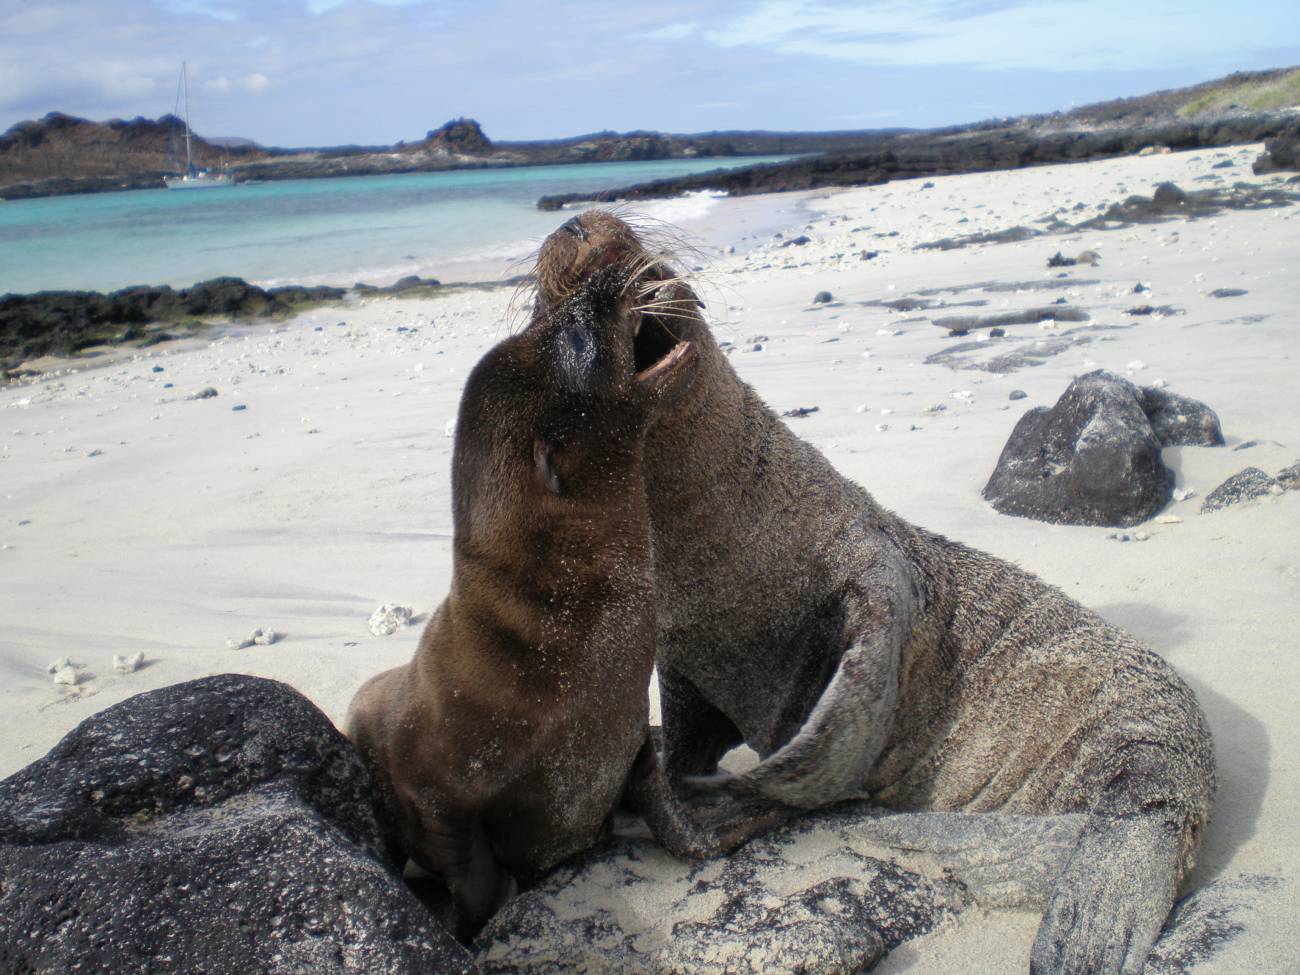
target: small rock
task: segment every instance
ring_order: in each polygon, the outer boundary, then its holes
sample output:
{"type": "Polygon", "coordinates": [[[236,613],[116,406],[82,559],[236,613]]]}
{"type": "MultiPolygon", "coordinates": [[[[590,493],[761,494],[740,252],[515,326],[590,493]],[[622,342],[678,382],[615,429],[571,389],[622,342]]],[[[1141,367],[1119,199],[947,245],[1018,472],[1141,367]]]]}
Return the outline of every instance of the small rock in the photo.
{"type": "Polygon", "coordinates": [[[1131,536],[1125,532],[1117,532],[1110,532],[1106,537],[1109,539],[1123,542],[1127,542],[1131,540],[1131,536]]]}
{"type": "Polygon", "coordinates": [[[187,400],[201,400],[215,397],[219,395],[217,390],[212,387],[207,387],[187,397],[187,400]]]}
{"type": "Polygon", "coordinates": [[[986,334],[988,338],[1000,338],[1006,336],[1006,329],[999,327],[994,327],[987,332],[986,334]]]}
{"type": "Polygon", "coordinates": [[[763,343],[754,343],[752,346],[750,351],[755,352],[759,352],[763,351],[764,347],[763,343]]]}
{"type": "Polygon", "coordinates": [[[412,613],[410,608],[394,604],[383,604],[369,617],[368,626],[371,633],[376,636],[387,636],[410,624],[412,613]]]}
{"type": "Polygon", "coordinates": [[[132,673],[140,669],[144,661],[144,656],[143,651],[128,655],[113,655],[113,667],[116,672],[123,674],[127,674],[132,673]]]}
{"type": "Polygon", "coordinates": [[[1248,467],[1225,481],[1207,495],[1201,507],[1201,512],[1210,512],[1275,493],[1273,489],[1282,487],[1277,481],[1258,468],[1248,467]]]}
{"type": "Polygon", "coordinates": [[[165,371],[163,367],[155,365],[150,369],[154,373],[161,373],[165,371]]]}
{"type": "Polygon", "coordinates": [[[1078,255],[1076,260],[1079,265],[1092,266],[1097,266],[1101,261],[1101,257],[1097,252],[1089,250],[1085,250],[1078,255]]]}
{"type": "Polygon", "coordinates": [[[833,296],[831,292],[827,291],[820,291],[813,297],[813,304],[821,304],[828,303],[833,301],[833,296]]]}
{"type": "Polygon", "coordinates": [[[454,418],[447,421],[444,427],[444,433],[445,437],[452,438],[455,436],[456,426],[456,421],[454,418]]]}
{"type": "Polygon", "coordinates": [[[1184,520],[1175,515],[1160,515],[1155,519],[1155,523],[1164,525],[1179,524],[1184,520]]]}
{"type": "Polygon", "coordinates": [[[1139,541],[1139,542],[1148,540],[1150,536],[1147,532],[1143,531],[1138,531],[1134,533],[1134,540],[1139,541]]]}
{"type": "Polygon", "coordinates": [[[889,424],[885,423],[875,424],[875,430],[878,432],[884,432],[889,430],[889,424]]]}
{"type": "Polygon", "coordinates": [[[1210,292],[1209,296],[1215,298],[1226,298],[1243,296],[1247,294],[1247,290],[1238,288],[1219,288],[1210,292]]]}
{"type": "Polygon", "coordinates": [[[810,407],[798,407],[781,413],[781,416],[797,418],[806,416],[819,411],[819,407],[814,405],[810,407]]]}
{"type": "Polygon", "coordinates": [[[1139,360],[1132,360],[1127,364],[1126,369],[1131,372],[1140,371],[1146,368],[1147,364],[1142,360],[1138,359],[1139,360]]]}
{"type": "Polygon", "coordinates": [[[879,251],[869,250],[860,251],[860,260],[872,260],[879,256],[879,251]]]}
{"type": "Polygon", "coordinates": [[[1234,452],[1253,448],[1261,445],[1263,441],[1253,439],[1242,442],[1232,448],[1234,452]]]}
{"type": "Polygon", "coordinates": [[[1016,389],[1010,392],[1009,399],[1013,401],[1027,398],[1027,394],[1024,390],[1016,389]]]}
{"type": "Polygon", "coordinates": [[[1175,489],[1172,494],[1173,500],[1177,502],[1181,502],[1196,496],[1198,494],[1194,489],[1187,487],[1175,489]]]}
{"type": "Polygon", "coordinates": [[[77,670],[72,666],[64,666],[55,671],[53,675],[53,682],[57,685],[75,686],[79,680],[79,675],[77,670]]]}
{"type": "Polygon", "coordinates": [[[1170,208],[1182,206],[1186,203],[1187,197],[1186,192],[1172,182],[1162,182],[1155,189],[1152,199],[1154,204],[1161,207],[1170,208]]]}
{"type": "Polygon", "coordinates": [[[779,246],[783,247],[798,246],[803,246],[811,242],[811,240],[807,235],[800,235],[786,240],[779,246]]]}
{"type": "Polygon", "coordinates": [[[86,456],[93,458],[94,457],[102,456],[103,452],[101,449],[96,448],[91,450],[86,456]]]}
{"type": "Polygon", "coordinates": [[[1300,489],[1300,462],[1297,462],[1279,472],[1275,479],[1285,490],[1295,490],[1300,489]]]}
{"type": "Polygon", "coordinates": [[[859,404],[855,409],[855,413],[862,414],[866,412],[869,408],[867,404],[859,404]]]}
{"type": "Polygon", "coordinates": [[[1074,258],[1066,258],[1063,254],[1059,251],[1047,261],[1048,268],[1075,266],[1079,262],[1074,258]]]}
{"type": "Polygon", "coordinates": [[[1133,293],[1141,294],[1150,292],[1150,287],[1140,282],[1135,285],[1133,289],[1133,293]]]}
{"type": "Polygon", "coordinates": [[[279,636],[274,630],[259,628],[254,630],[251,638],[254,645],[263,646],[272,645],[278,640],[279,636]]]}
{"type": "Polygon", "coordinates": [[[245,411],[247,408],[246,404],[241,403],[233,405],[231,409],[236,412],[245,411]]]}
{"type": "Polygon", "coordinates": [[[53,674],[66,667],[72,666],[71,659],[65,656],[51,661],[47,666],[47,673],[53,674]]]}

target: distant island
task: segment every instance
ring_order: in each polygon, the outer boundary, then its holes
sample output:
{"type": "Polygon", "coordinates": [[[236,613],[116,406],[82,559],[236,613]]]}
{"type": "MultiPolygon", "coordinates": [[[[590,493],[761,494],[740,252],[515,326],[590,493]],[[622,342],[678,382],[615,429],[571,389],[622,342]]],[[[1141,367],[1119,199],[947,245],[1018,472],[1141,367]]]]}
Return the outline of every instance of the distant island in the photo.
{"type": "MultiPolygon", "coordinates": [[[[421,140],[380,147],[350,146],[299,149],[264,147],[245,139],[193,137],[193,159],[198,168],[226,168],[238,182],[321,178],[449,170],[704,157],[758,156],[833,152],[858,145],[880,132],[777,133],[763,132],[717,132],[685,136],[641,131],[623,133],[603,132],[548,141],[492,142],[475,119],[457,118],[428,133],[421,140]]],[[[0,198],[14,199],[65,194],[160,188],[169,140],[184,124],[173,116],[96,122],[52,111],[39,120],[18,122],[0,136],[0,198]]]]}
{"type": "MultiPolygon", "coordinates": [[[[710,172],[585,195],[544,197],[538,205],[549,210],[572,202],[673,196],[689,190],[722,190],[732,195],[877,183],[891,179],[1019,167],[1121,155],[1148,147],[1185,149],[1269,141],[1264,167],[1295,168],[1300,129],[1300,67],[1237,74],[1190,87],[1095,104],[1064,112],[991,120],[932,130],[887,129],[827,132],[726,131],[683,135],[645,131],[597,133],[545,141],[492,141],[475,119],[458,118],[428,132],[423,139],[386,146],[348,146],[292,149],[260,146],[246,139],[194,137],[193,150],[197,167],[226,167],[239,182],[334,177],[466,169],[685,158],[797,155],[791,162],[710,172]]],[[[182,123],[173,116],[95,122],[52,111],[41,119],[17,123],[0,136],[0,199],[161,187],[169,140],[182,123]]]]}

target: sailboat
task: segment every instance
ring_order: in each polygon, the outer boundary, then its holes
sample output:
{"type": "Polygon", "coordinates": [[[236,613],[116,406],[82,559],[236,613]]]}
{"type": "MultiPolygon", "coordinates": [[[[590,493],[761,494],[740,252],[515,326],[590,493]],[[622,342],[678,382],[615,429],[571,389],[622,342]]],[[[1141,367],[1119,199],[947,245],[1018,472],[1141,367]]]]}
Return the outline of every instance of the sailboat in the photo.
{"type": "Polygon", "coordinates": [[[229,187],[234,185],[233,176],[226,172],[216,172],[198,169],[193,163],[191,147],[191,131],[189,121],[188,87],[186,63],[183,62],[179,88],[183,91],[184,105],[185,168],[181,175],[164,175],[165,186],[170,190],[181,190],[229,187]]]}

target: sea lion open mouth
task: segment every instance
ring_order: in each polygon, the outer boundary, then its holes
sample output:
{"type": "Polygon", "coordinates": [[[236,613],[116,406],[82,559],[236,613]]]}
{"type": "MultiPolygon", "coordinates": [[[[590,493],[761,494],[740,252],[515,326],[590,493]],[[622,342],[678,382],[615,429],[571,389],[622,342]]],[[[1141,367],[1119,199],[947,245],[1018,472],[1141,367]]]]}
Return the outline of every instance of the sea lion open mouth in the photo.
{"type": "Polygon", "coordinates": [[[680,341],[668,353],[655,361],[649,366],[637,372],[635,378],[638,383],[648,383],[682,367],[694,359],[696,350],[694,344],[688,341],[680,341]]]}
{"type": "Polygon", "coordinates": [[[681,343],[678,337],[670,332],[658,315],[649,314],[640,316],[633,336],[633,350],[634,368],[639,379],[675,351],[681,343]]]}

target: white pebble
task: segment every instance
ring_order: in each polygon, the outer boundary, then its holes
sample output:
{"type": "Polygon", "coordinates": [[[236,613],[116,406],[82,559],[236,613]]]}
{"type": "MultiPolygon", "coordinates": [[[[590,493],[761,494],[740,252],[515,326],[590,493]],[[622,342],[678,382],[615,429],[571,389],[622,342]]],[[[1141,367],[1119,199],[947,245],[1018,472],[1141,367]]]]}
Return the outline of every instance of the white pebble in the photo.
{"type": "Polygon", "coordinates": [[[72,666],[70,659],[65,656],[50,662],[47,666],[47,673],[53,674],[66,667],[72,666]]]}
{"type": "Polygon", "coordinates": [[[1180,488],[1174,490],[1172,495],[1174,500],[1178,502],[1184,501],[1196,496],[1197,492],[1193,489],[1188,487],[1180,488]]]}
{"type": "Polygon", "coordinates": [[[376,636],[386,636],[409,624],[411,620],[412,612],[410,608],[394,604],[382,604],[372,615],[368,621],[368,626],[372,634],[376,636]]]}
{"type": "Polygon", "coordinates": [[[1165,525],[1182,523],[1183,519],[1175,515],[1160,515],[1155,520],[1156,523],[1165,525]]]}
{"type": "Polygon", "coordinates": [[[1131,372],[1140,371],[1146,368],[1146,363],[1142,360],[1132,360],[1127,364],[1126,369],[1131,372]]]}
{"type": "Polygon", "coordinates": [[[867,404],[859,404],[855,409],[856,414],[862,414],[866,412],[869,408],[867,404]]]}
{"type": "Polygon", "coordinates": [[[119,673],[128,674],[137,671],[142,665],[144,661],[144,656],[143,652],[139,652],[129,655],[113,655],[113,669],[119,673]]]}
{"type": "Polygon", "coordinates": [[[445,436],[449,438],[454,438],[456,427],[456,419],[451,419],[446,422],[444,429],[445,436]]]}
{"type": "Polygon", "coordinates": [[[79,675],[76,669],[71,666],[64,666],[55,671],[53,677],[54,684],[63,685],[74,686],[78,683],[79,675]]]}

